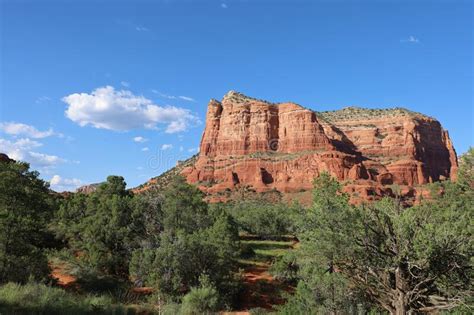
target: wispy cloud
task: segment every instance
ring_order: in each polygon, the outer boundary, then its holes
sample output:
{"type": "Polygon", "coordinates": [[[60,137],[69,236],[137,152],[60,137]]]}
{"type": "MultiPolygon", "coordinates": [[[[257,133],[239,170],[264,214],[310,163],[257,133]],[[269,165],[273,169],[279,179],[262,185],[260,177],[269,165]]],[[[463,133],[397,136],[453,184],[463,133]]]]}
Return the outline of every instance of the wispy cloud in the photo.
{"type": "Polygon", "coordinates": [[[38,104],[51,101],[51,98],[47,96],[41,96],[37,98],[35,102],[36,103],[38,104]]]}
{"type": "Polygon", "coordinates": [[[10,135],[19,136],[24,136],[34,138],[36,139],[48,137],[55,135],[62,136],[61,134],[56,134],[51,128],[45,131],[40,131],[33,126],[21,123],[13,122],[4,122],[0,124],[0,130],[5,133],[10,135]]]}
{"type": "Polygon", "coordinates": [[[189,148],[188,151],[189,152],[191,153],[198,152],[199,148],[189,148]]]}
{"type": "Polygon", "coordinates": [[[134,137],[133,140],[135,142],[139,143],[143,143],[148,141],[149,140],[141,136],[136,136],[138,137],[134,137]]]}
{"type": "Polygon", "coordinates": [[[138,96],[127,90],[116,90],[111,86],[104,86],[96,89],[90,93],[76,93],[66,96],[62,100],[69,105],[65,113],[67,117],[81,126],[91,125],[92,127],[117,131],[123,131],[140,128],[156,129],[160,123],[166,125],[165,133],[173,133],[185,131],[191,125],[199,122],[198,117],[192,114],[188,109],[172,106],[160,106],[155,104],[150,100],[142,96],[138,96]]]}
{"type": "Polygon", "coordinates": [[[144,147],[140,150],[144,152],[150,151],[149,150],[149,148],[148,147],[144,147]]]}
{"type": "Polygon", "coordinates": [[[154,89],[150,91],[154,92],[153,93],[158,95],[163,98],[167,99],[178,100],[182,100],[191,102],[195,102],[195,99],[191,97],[187,96],[179,96],[169,95],[161,92],[155,89],[154,89]]]}
{"type": "Polygon", "coordinates": [[[163,144],[161,148],[161,150],[168,150],[173,148],[173,145],[171,144],[163,144]]]}
{"type": "Polygon", "coordinates": [[[191,102],[195,102],[196,101],[192,98],[187,96],[178,96],[178,98],[183,100],[191,102]]]}
{"type": "Polygon", "coordinates": [[[135,30],[141,32],[146,32],[150,30],[147,28],[147,27],[139,25],[137,25],[136,27],[135,25],[135,30]]]}
{"type": "Polygon", "coordinates": [[[401,39],[400,42],[413,43],[415,44],[420,42],[419,39],[412,35],[410,36],[409,37],[405,39],[401,39]]]}
{"type": "Polygon", "coordinates": [[[127,88],[130,87],[130,83],[126,81],[121,81],[120,83],[122,86],[127,88]]]}
{"type": "Polygon", "coordinates": [[[76,190],[79,186],[83,185],[82,181],[76,178],[63,178],[59,175],[55,175],[51,178],[50,182],[50,186],[52,190],[60,192],[65,191],[72,191],[76,190]]]}
{"type": "Polygon", "coordinates": [[[228,8],[228,5],[224,3],[221,3],[221,8],[226,9],[228,8]]]}

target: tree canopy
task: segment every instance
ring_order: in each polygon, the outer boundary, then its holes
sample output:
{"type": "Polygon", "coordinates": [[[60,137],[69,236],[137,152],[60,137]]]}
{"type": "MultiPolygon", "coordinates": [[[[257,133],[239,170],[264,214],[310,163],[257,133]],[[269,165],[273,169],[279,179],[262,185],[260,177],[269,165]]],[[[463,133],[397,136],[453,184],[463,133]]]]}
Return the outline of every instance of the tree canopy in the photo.
{"type": "MultiPolygon", "coordinates": [[[[301,241],[301,249],[297,253],[298,274],[299,284],[295,295],[284,309],[306,306],[333,313],[340,313],[356,304],[363,303],[375,304],[393,314],[447,310],[468,304],[472,295],[472,263],[473,251],[472,226],[474,210],[472,163],[466,162],[460,169],[460,179],[457,183],[447,181],[436,185],[431,200],[426,200],[420,205],[404,208],[398,198],[386,198],[378,202],[353,206],[349,204],[347,196],[341,192],[341,185],[326,173],[315,180],[313,206],[304,213],[299,224],[298,236],[301,241]]],[[[465,160],[472,162],[472,150],[465,160]]]]}
{"type": "Polygon", "coordinates": [[[49,185],[39,178],[39,173],[35,171],[30,171],[28,163],[9,161],[0,161],[0,283],[9,281],[20,282],[26,282],[30,276],[37,279],[46,279],[49,269],[44,251],[48,220],[51,218],[54,204],[49,191],[49,185]]]}

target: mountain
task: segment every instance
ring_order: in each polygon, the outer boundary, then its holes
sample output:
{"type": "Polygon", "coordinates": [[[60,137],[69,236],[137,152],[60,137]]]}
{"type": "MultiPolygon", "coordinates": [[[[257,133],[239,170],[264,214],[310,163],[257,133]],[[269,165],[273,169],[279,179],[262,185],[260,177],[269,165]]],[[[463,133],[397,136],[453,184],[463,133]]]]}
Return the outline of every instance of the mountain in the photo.
{"type": "Polygon", "coordinates": [[[458,164],[456,154],[448,134],[436,119],[403,108],[381,109],[368,109],[356,107],[349,107],[336,111],[316,112],[291,102],[273,103],[249,97],[231,90],[221,101],[212,99],[208,105],[206,124],[201,142],[199,155],[185,167],[181,166],[179,172],[208,195],[209,201],[224,201],[230,198],[232,192],[242,187],[247,187],[259,193],[277,190],[289,199],[309,199],[313,179],[323,172],[328,172],[344,183],[346,191],[350,193],[354,202],[376,199],[382,196],[394,194],[394,184],[404,197],[415,199],[425,192],[419,185],[455,177],[458,164]]]}
{"type": "Polygon", "coordinates": [[[77,193],[89,194],[95,192],[102,183],[94,183],[90,184],[81,186],[76,189],[76,193],[77,193]]]}

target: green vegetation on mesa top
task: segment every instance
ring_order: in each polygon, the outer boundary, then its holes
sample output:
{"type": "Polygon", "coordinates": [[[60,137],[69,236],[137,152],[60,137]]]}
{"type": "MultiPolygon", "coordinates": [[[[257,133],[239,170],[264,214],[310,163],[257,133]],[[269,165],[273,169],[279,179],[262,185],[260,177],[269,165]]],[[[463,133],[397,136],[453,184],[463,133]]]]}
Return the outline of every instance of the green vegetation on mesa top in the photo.
{"type": "Polygon", "coordinates": [[[271,105],[275,105],[275,104],[268,101],[251,97],[239,92],[231,90],[231,91],[224,95],[223,100],[229,100],[235,103],[243,103],[251,101],[256,101],[271,105]]]}
{"type": "Polygon", "coordinates": [[[331,122],[341,121],[348,120],[358,120],[371,119],[379,117],[386,117],[403,116],[425,118],[430,118],[427,116],[417,112],[411,111],[407,109],[399,107],[382,109],[373,109],[357,107],[346,107],[340,110],[328,111],[317,112],[318,117],[319,117],[326,121],[331,122]]]}

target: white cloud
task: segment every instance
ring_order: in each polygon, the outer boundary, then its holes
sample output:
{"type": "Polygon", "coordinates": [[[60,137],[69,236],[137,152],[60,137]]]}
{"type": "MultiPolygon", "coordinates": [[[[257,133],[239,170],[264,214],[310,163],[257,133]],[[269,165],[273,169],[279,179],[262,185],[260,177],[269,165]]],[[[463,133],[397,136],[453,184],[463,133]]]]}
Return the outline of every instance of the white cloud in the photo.
{"type": "Polygon", "coordinates": [[[198,152],[199,148],[189,148],[188,151],[189,152],[191,153],[198,152]]]}
{"type": "Polygon", "coordinates": [[[149,140],[141,136],[137,136],[133,138],[133,141],[139,143],[143,143],[148,141],[149,140]]]}
{"type": "Polygon", "coordinates": [[[65,160],[55,155],[50,155],[33,151],[32,149],[42,146],[42,144],[36,141],[25,138],[20,139],[14,142],[4,139],[0,138],[0,150],[11,158],[17,160],[24,161],[30,163],[34,167],[50,168],[60,163],[65,162],[65,160]]]}
{"type": "Polygon", "coordinates": [[[419,39],[415,37],[412,35],[410,36],[406,39],[399,40],[402,42],[415,43],[419,43],[419,39]]]}
{"type": "Polygon", "coordinates": [[[221,3],[221,8],[226,9],[228,8],[227,4],[223,3],[221,3]]]}
{"type": "Polygon", "coordinates": [[[144,147],[140,150],[144,152],[150,151],[149,150],[149,148],[148,147],[144,147]]]}
{"type": "Polygon", "coordinates": [[[180,146],[179,149],[180,152],[183,152],[184,151],[184,147],[182,146],[180,146]]]}
{"type": "Polygon", "coordinates": [[[179,96],[177,97],[183,100],[191,102],[195,102],[196,101],[192,98],[187,96],[179,96]]]}
{"type": "Polygon", "coordinates": [[[49,155],[41,153],[35,152],[28,152],[31,158],[32,156],[33,160],[34,161],[30,163],[37,165],[41,167],[46,167],[53,166],[65,161],[59,157],[54,155],[49,155]]]}
{"type": "Polygon", "coordinates": [[[54,132],[51,128],[45,131],[40,131],[33,126],[21,123],[11,122],[0,123],[0,130],[10,135],[19,136],[25,136],[37,139],[42,138],[48,137],[56,134],[54,132]]]}
{"type": "Polygon", "coordinates": [[[187,96],[175,96],[166,94],[159,91],[155,89],[151,90],[153,93],[158,95],[163,98],[175,100],[183,100],[191,102],[195,102],[195,99],[191,97],[187,96]]]}
{"type": "Polygon", "coordinates": [[[173,148],[173,145],[171,144],[163,144],[161,148],[161,150],[168,150],[173,148]]]}
{"type": "Polygon", "coordinates": [[[80,180],[75,178],[70,179],[66,178],[62,178],[62,177],[58,175],[54,175],[51,179],[50,181],[50,185],[51,189],[59,192],[66,191],[73,191],[83,184],[84,183],[80,180]]]}
{"type": "Polygon", "coordinates": [[[167,124],[165,132],[170,133],[185,131],[192,123],[199,122],[199,119],[186,109],[173,106],[160,106],[156,105],[150,100],[142,96],[136,96],[132,92],[124,90],[117,91],[111,86],[96,88],[91,94],[85,93],[77,93],[64,97],[62,100],[69,105],[66,111],[66,116],[81,126],[91,125],[92,127],[118,131],[123,131],[138,128],[145,128],[152,129],[157,128],[157,124],[167,124]]]}
{"type": "Polygon", "coordinates": [[[150,30],[146,27],[142,26],[136,26],[135,29],[137,31],[148,31],[150,30]]]}
{"type": "Polygon", "coordinates": [[[135,169],[139,170],[143,170],[144,168],[141,166],[139,166],[135,169]]]}
{"type": "Polygon", "coordinates": [[[124,87],[128,87],[126,88],[130,87],[130,83],[126,81],[121,81],[120,84],[124,87]]]}

